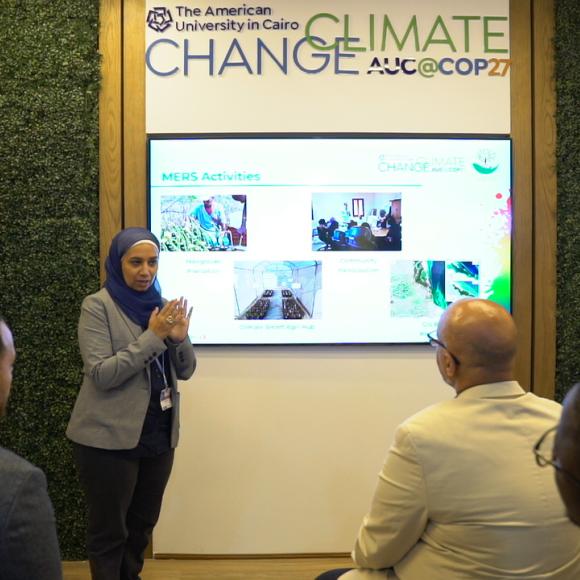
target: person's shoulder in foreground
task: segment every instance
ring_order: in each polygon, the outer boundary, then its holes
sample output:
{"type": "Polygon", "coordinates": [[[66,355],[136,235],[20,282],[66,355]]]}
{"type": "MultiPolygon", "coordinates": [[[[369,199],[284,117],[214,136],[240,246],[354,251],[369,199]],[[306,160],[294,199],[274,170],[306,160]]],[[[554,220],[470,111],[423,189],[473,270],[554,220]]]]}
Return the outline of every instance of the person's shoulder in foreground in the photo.
{"type": "Polygon", "coordinates": [[[568,517],[578,526],[580,526],[580,383],[576,383],[568,393],[564,401],[563,409],[560,422],[557,428],[553,459],[556,470],[556,483],[567,510],[568,517]]]}
{"type": "MultiPolygon", "coordinates": [[[[46,480],[42,471],[14,453],[0,447],[0,580],[60,580],[62,576],[60,557],[53,510],[47,491],[46,480]]],[[[12,335],[7,325],[0,316],[0,418],[5,413],[12,382],[12,369],[16,355],[12,335]]]]}
{"type": "Polygon", "coordinates": [[[54,512],[47,492],[46,479],[41,470],[12,452],[0,447],[0,579],[21,580],[57,580],[62,578],[59,547],[56,534],[54,512]]]}
{"type": "MultiPolygon", "coordinates": [[[[456,397],[419,412],[400,426],[381,472],[370,510],[362,523],[352,557],[359,568],[381,570],[392,567],[401,580],[483,579],[488,578],[565,579],[580,578],[580,532],[565,517],[552,474],[537,468],[532,450],[540,434],[557,423],[561,409],[558,404],[525,392],[513,378],[516,347],[516,327],[509,313],[495,303],[478,299],[464,299],[456,302],[444,312],[431,343],[436,349],[437,366],[443,380],[455,390],[456,397]]],[[[358,570],[359,577],[364,577],[364,570],[358,570]]]]}

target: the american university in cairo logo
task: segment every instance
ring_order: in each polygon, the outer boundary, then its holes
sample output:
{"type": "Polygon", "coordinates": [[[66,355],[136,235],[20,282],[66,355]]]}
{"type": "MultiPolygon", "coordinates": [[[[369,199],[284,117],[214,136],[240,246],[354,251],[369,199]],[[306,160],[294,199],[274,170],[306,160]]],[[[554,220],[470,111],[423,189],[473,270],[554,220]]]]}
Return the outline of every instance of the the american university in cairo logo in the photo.
{"type": "Polygon", "coordinates": [[[157,32],[163,32],[169,28],[173,22],[173,18],[169,9],[164,7],[153,7],[149,12],[147,18],[147,23],[150,28],[157,32]]]}

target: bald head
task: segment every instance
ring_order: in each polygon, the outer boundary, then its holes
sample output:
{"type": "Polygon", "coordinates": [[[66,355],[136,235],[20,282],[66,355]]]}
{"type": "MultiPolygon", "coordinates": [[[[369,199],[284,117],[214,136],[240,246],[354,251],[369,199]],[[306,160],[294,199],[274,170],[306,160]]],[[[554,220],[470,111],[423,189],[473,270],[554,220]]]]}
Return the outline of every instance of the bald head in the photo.
{"type": "Polygon", "coordinates": [[[455,302],[443,313],[438,326],[438,337],[460,362],[455,370],[465,387],[488,382],[496,382],[513,379],[513,369],[516,351],[517,333],[514,321],[509,313],[501,306],[491,301],[480,299],[463,299],[455,302]]]}

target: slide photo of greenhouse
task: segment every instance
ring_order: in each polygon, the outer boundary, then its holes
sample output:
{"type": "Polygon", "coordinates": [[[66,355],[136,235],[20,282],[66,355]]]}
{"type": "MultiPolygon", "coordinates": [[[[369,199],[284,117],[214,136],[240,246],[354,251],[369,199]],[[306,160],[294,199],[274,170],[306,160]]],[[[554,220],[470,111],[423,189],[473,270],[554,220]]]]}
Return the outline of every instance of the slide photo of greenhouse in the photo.
{"type": "Polygon", "coordinates": [[[300,320],[321,318],[321,282],[322,266],[320,261],[275,261],[243,262],[234,263],[235,319],[240,320],[300,320]]]}

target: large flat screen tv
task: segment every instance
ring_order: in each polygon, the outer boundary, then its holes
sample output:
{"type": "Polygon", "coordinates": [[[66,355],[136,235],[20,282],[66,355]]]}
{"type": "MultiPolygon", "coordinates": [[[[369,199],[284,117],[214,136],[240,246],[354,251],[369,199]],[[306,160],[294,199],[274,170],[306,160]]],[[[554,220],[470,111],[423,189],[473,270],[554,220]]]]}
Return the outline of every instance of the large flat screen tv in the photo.
{"type": "Polygon", "coordinates": [[[259,135],[149,136],[149,221],[162,246],[158,278],[165,298],[185,296],[194,307],[189,335],[195,344],[333,344],[422,343],[435,327],[445,306],[462,297],[486,297],[511,309],[511,143],[508,137],[402,137],[375,134],[358,136],[316,135],[259,135]]]}

